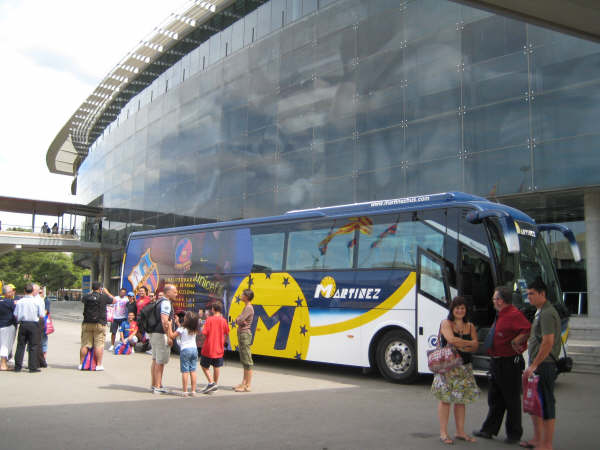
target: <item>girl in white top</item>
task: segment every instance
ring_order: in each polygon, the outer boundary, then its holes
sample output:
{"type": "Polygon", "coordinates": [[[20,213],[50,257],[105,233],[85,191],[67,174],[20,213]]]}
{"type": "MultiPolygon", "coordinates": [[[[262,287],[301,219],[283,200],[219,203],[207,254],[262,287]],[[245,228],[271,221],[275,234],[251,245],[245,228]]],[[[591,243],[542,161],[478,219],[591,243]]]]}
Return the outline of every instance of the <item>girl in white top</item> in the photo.
{"type": "Polygon", "coordinates": [[[194,397],[196,393],[196,372],[198,360],[198,355],[196,343],[196,336],[198,328],[198,322],[199,318],[196,312],[188,311],[185,315],[182,325],[180,327],[177,315],[175,320],[178,327],[175,332],[171,332],[169,337],[172,339],[177,339],[180,349],[180,367],[182,375],[182,386],[183,396],[193,395],[194,397]],[[190,393],[187,392],[188,382],[191,378],[190,389],[190,393]]]}

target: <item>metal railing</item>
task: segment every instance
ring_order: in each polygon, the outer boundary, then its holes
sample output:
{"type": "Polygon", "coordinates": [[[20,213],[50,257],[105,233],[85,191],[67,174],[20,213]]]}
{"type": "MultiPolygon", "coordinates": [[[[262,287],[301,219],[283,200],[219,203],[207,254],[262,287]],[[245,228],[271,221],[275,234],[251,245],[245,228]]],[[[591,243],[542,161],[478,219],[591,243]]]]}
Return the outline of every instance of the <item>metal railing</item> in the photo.
{"type": "Polygon", "coordinates": [[[583,291],[564,291],[563,294],[563,300],[565,304],[569,310],[572,314],[583,315],[587,314],[587,292],[583,291]]]}
{"type": "Polygon", "coordinates": [[[2,223],[0,230],[1,232],[18,233],[30,233],[38,235],[42,235],[50,237],[66,237],[79,238],[81,229],[75,228],[67,229],[65,228],[52,230],[51,228],[44,232],[41,227],[32,230],[32,227],[30,226],[19,224],[6,224],[2,223]]]}

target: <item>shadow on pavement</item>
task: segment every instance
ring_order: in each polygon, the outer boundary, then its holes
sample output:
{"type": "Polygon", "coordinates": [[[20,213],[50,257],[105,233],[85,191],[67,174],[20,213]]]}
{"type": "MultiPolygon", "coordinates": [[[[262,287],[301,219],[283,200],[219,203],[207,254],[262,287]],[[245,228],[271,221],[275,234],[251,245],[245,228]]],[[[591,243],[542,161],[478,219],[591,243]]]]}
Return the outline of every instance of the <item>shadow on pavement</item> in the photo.
{"type": "Polygon", "coordinates": [[[100,389],[109,390],[119,390],[131,392],[146,393],[150,393],[150,392],[148,387],[132,385],[123,385],[111,384],[109,385],[101,386],[97,387],[100,389]]]}

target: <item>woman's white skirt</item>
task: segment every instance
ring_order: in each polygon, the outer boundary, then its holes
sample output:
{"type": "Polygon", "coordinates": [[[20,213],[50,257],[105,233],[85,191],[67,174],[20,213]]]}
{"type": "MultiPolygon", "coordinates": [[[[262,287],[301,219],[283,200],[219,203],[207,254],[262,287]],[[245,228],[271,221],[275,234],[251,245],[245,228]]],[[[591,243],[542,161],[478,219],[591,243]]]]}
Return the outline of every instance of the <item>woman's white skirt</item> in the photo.
{"type": "Polygon", "coordinates": [[[0,328],[0,358],[8,358],[8,357],[12,350],[15,338],[16,331],[16,327],[12,325],[0,328]]]}

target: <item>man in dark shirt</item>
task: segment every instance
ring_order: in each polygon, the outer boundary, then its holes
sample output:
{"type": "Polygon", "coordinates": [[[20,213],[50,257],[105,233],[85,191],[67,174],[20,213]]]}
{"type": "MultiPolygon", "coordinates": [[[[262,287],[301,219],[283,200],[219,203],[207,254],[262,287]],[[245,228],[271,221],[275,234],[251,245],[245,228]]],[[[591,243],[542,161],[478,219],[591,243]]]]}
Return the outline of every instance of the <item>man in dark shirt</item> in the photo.
{"type": "Polygon", "coordinates": [[[493,301],[494,307],[497,311],[497,317],[491,331],[492,342],[488,352],[491,356],[490,367],[491,379],[488,394],[488,414],[480,430],[473,431],[475,436],[490,439],[499,432],[506,411],[506,437],[505,442],[513,444],[519,442],[523,432],[521,408],[521,376],[525,365],[522,357],[523,345],[529,335],[531,325],[525,317],[512,303],[512,293],[507,287],[497,287],[493,295],[493,301]]]}
{"type": "Polygon", "coordinates": [[[89,348],[94,348],[94,353],[96,361],[96,370],[99,371],[105,370],[102,364],[103,360],[103,356],[107,318],[106,317],[106,305],[113,304],[115,299],[106,288],[102,288],[101,284],[97,281],[92,283],[92,288],[93,292],[83,297],[84,308],[81,338],[80,361],[79,369],[81,370],[82,365],[89,348]]]}
{"type": "Polygon", "coordinates": [[[134,315],[134,319],[137,315],[137,305],[135,297],[135,294],[131,291],[130,290],[127,294],[128,298],[127,309],[127,313],[133,313],[134,315]]]}

